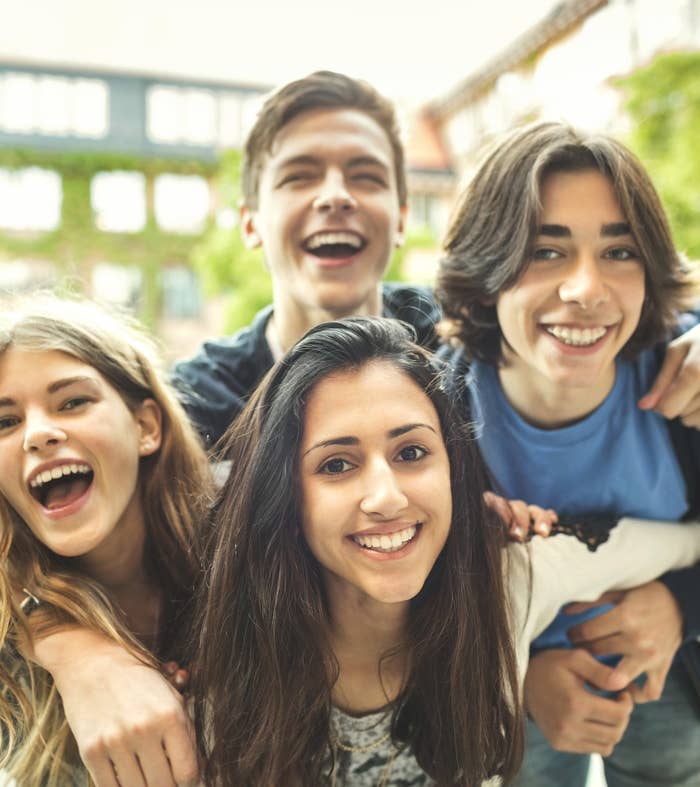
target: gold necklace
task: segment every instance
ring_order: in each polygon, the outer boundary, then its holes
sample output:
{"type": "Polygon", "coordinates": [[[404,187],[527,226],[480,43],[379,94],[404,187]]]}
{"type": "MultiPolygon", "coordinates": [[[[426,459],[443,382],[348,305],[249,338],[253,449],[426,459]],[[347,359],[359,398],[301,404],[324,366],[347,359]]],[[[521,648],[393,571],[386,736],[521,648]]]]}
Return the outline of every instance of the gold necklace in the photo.
{"type": "MultiPolygon", "coordinates": [[[[333,768],[331,774],[331,787],[336,787],[336,772],[338,764],[338,759],[337,754],[339,749],[349,753],[365,753],[377,748],[390,738],[392,732],[387,733],[371,743],[363,746],[350,746],[340,741],[336,735],[331,735],[331,744],[333,752],[333,768]]],[[[381,779],[376,787],[386,787],[396,758],[399,753],[400,749],[392,744],[393,751],[384,768],[381,779]]]]}

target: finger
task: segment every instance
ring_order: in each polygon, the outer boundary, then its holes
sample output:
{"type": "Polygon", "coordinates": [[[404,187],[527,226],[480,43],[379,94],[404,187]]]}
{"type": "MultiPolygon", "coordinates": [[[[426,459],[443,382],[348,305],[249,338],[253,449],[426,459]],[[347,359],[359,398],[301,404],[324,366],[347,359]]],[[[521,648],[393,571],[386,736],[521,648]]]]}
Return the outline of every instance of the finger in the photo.
{"type": "Polygon", "coordinates": [[[648,392],[642,398],[638,400],[638,406],[645,410],[657,408],[660,401],[674,380],[685,359],[689,346],[685,344],[675,345],[672,342],[667,349],[664,361],[661,368],[648,392]]]}
{"type": "Polygon", "coordinates": [[[513,517],[513,524],[511,524],[511,532],[515,534],[517,538],[524,538],[530,533],[530,515],[528,506],[523,500],[510,500],[508,501],[513,517]]]}
{"type": "Polygon", "coordinates": [[[536,533],[544,537],[550,536],[552,525],[559,520],[555,512],[551,509],[544,509],[535,505],[529,505],[528,508],[529,519],[532,524],[532,530],[536,533]]]}
{"type": "Polygon", "coordinates": [[[153,738],[149,738],[143,742],[138,751],[138,758],[146,783],[150,787],[176,787],[176,783],[171,770],[171,766],[161,742],[153,738]]]}
{"type": "Polygon", "coordinates": [[[578,640],[574,643],[576,647],[585,649],[589,653],[594,656],[619,655],[625,655],[633,651],[633,646],[631,646],[625,638],[618,634],[595,640],[590,641],[578,640]]]}
{"type": "Polygon", "coordinates": [[[646,675],[646,679],[642,687],[632,684],[638,691],[633,696],[636,702],[641,703],[655,701],[661,698],[672,661],[672,659],[666,663],[655,668],[647,670],[646,675]]]}
{"type": "Polygon", "coordinates": [[[498,515],[505,525],[510,526],[513,519],[513,514],[507,501],[502,497],[490,491],[483,492],[483,498],[486,505],[498,515]]]}
{"type": "Polygon", "coordinates": [[[188,785],[192,783],[196,783],[199,778],[199,771],[197,757],[197,751],[193,726],[187,716],[184,723],[173,726],[166,731],[163,742],[163,746],[170,763],[170,768],[175,782],[179,785],[188,785]]]}
{"type": "MultiPolygon", "coordinates": [[[[577,649],[573,651],[575,659],[572,663],[571,669],[582,682],[601,690],[609,690],[609,682],[613,672],[613,668],[600,662],[584,650],[577,649]]],[[[597,718],[594,712],[596,706],[602,707],[607,700],[590,692],[586,692],[589,702],[585,715],[597,718]]]]}
{"type": "MultiPolygon", "coordinates": [[[[634,705],[631,696],[628,692],[624,691],[614,697],[601,697],[591,693],[592,700],[585,716],[585,721],[614,729],[626,725],[634,705]],[[621,701],[620,697],[624,697],[621,701]]],[[[597,740],[611,740],[606,734],[606,738],[597,738],[597,740]]]]}
{"type": "Polygon", "coordinates": [[[607,681],[607,685],[603,688],[613,691],[618,691],[627,687],[642,674],[648,670],[655,669],[657,665],[650,663],[648,656],[636,654],[625,655],[613,670],[607,681]]]}
{"type": "Polygon", "coordinates": [[[111,757],[112,765],[117,782],[122,787],[147,787],[139,762],[133,752],[122,749],[111,751],[111,757]]]}
{"type": "Polygon", "coordinates": [[[571,642],[577,646],[624,633],[620,614],[618,612],[618,606],[614,608],[602,613],[595,617],[571,627],[568,631],[568,635],[571,642]]]}
{"type": "Polygon", "coordinates": [[[574,602],[565,606],[565,611],[569,614],[578,614],[607,603],[614,604],[618,604],[624,599],[625,591],[610,591],[603,594],[593,601],[585,602],[574,602]]]}
{"type": "Polygon", "coordinates": [[[84,758],[84,762],[92,778],[95,783],[96,787],[119,787],[111,761],[106,756],[97,761],[88,762],[88,758],[84,758]]]}
{"type": "Polygon", "coordinates": [[[689,428],[700,429],[700,397],[696,397],[690,405],[686,408],[686,412],[681,413],[681,420],[684,425],[689,428]]]}

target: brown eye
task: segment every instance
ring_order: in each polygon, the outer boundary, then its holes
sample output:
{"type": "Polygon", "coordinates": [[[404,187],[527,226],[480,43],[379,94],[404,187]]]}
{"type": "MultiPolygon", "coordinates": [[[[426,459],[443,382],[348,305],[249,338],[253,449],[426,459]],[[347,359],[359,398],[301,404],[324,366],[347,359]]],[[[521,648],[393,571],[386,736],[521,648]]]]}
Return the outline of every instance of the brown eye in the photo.
{"type": "Polygon", "coordinates": [[[331,475],[338,475],[346,472],[353,467],[349,462],[341,458],[334,458],[325,462],[319,469],[320,473],[331,475]]]}
{"type": "Polygon", "coordinates": [[[402,448],[398,455],[399,461],[406,462],[417,462],[429,453],[422,447],[415,445],[411,445],[402,448]]]}

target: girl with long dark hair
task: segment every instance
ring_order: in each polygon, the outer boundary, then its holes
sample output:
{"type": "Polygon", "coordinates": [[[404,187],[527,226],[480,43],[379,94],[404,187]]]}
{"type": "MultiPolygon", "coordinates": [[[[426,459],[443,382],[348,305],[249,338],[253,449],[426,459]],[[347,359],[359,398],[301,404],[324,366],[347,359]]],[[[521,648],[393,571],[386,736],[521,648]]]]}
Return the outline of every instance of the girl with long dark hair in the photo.
{"type": "Polygon", "coordinates": [[[452,408],[427,353],[412,342],[406,327],[394,322],[359,318],[315,327],[270,372],[228,435],[227,457],[233,463],[206,534],[205,575],[197,620],[200,627],[195,665],[196,723],[207,758],[207,784],[258,787],[288,785],[477,785],[495,776],[508,780],[517,770],[523,749],[519,679],[526,667],[528,645],[566,599],[594,599],[603,588],[635,585],[670,567],[691,564],[700,552],[700,528],[624,523],[586,544],[569,535],[506,546],[505,530],[483,504],[484,475],[472,438],[452,408]]]}

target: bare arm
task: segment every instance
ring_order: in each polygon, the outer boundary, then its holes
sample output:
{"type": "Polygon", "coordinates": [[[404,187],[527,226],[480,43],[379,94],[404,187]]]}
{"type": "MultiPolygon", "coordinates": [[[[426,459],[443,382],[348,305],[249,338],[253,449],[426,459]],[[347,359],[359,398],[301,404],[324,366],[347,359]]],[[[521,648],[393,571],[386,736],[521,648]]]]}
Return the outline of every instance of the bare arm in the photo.
{"type": "Polygon", "coordinates": [[[98,633],[83,628],[66,628],[35,642],[34,659],[51,674],[63,701],[66,717],[77,742],[82,759],[98,787],[116,787],[120,784],[138,787],[195,785],[198,780],[197,756],[192,727],[181,696],[157,670],[145,665],[119,645],[98,633]]]}

